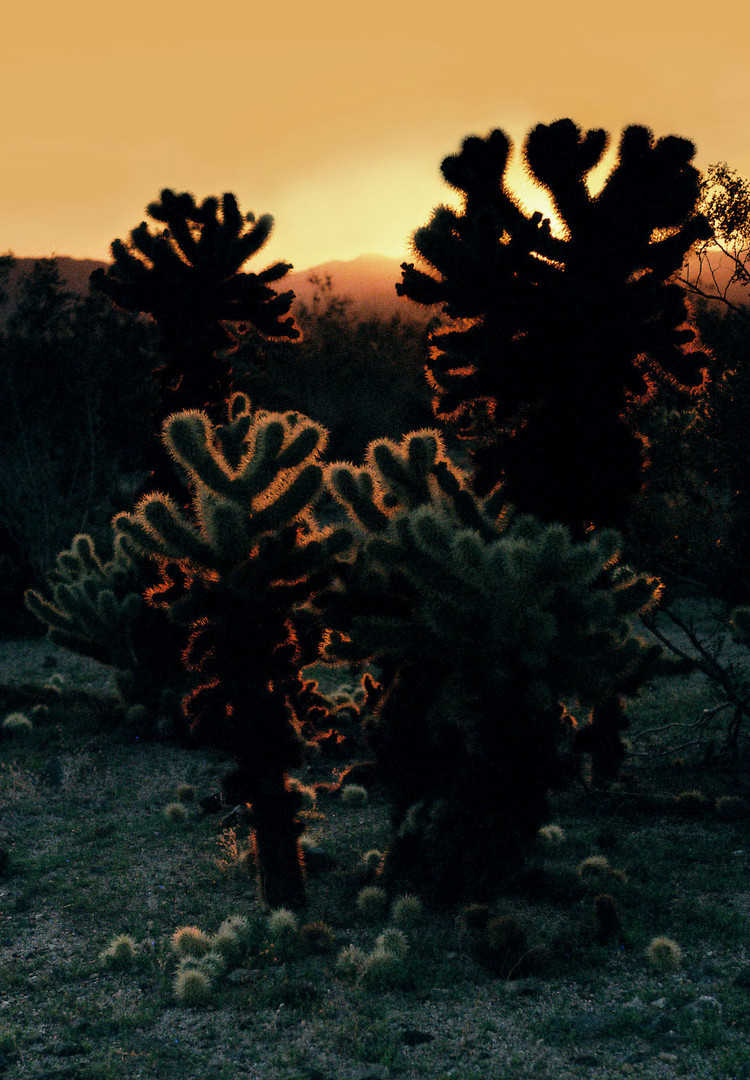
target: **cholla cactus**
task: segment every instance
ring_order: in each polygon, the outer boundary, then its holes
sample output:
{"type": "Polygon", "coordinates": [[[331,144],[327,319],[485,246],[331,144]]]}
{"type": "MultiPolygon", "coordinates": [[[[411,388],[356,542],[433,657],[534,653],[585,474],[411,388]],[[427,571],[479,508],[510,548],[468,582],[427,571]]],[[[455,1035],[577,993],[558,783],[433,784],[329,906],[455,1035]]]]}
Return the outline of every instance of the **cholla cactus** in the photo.
{"type": "Polygon", "coordinates": [[[438,434],[425,432],[409,435],[398,446],[384,439],[370,446],[363,469],[340,465],[331,468],[332,489],[348,510],[360,534],[356,559],[342,568],[346,589],[333,595],[330,614],[338,632],[330,635],[329,652],[341,656],[374,658],[390,684],[371,730],[371,741],[392,799],[396,836],[386,857],[384,881],[416,887],[435,904],[488,897],[521,858],[547,816],[547,791],[565,780],[563,749],[574,724],[559,702],[578,700],[583,722],[596,702],[608,699],[651,653],[631,632],[629,619],[655,602],[659,584],[619,566],[617,534],[605,531],[584,543],[574,543],[565,528],[496,512],[495,502],[475,497],[463,476],[448,463],[438,434]]]}
{"type": "Polygon", "coordinates": [[[672,279],[694,242],[711,234],[704,218],[695,212],[700,194],[700,172],[691,164],[695,149],[690,141],[672,136],[657,139],[644,127],[630,126],[621,135],[616,164],[596,195],[589,190],[588,175],[600,164],[609,138],[603,130],[582,130],[568,118],[534,127],[522,148],[529,174],[546,189],[565,228],[565,237],[553,235],[549,222],[538,211],[527,217],[505,183],[512,145],[503,130],[465,139],[459,152],[442,161],[442,175],[463,202],[460,211],[441,205],[414,235],[414,248],[434,276],[405,263],[397,292],[423,304],[441,304],[449,323],[431,335],[432,350],[428,369],[437,417],[469,441],[476,468],[476,488],[483,493],[502,483],[507,501],[547,522],[565,522],[581,537],[590,521],[601,527],[623,527],[642,483],[647,443],[633,428],[633,401],[651,397],[659,385],[692,393],[704,382],[705,355],[693,349],[683,291],[672,279]]]}
{"type": "Polygon", "coordinates": [[[182,510],[173,498],[159,493],[144,497],[133,513],[118,516],[116,525],[136,548],[162,566],[162,582],[147,594],[152,605],[166,605],[174,619],[189,626],[190,634],[183,661],[195,682],[182,704],[195,738],[233,753],[238,768],[224,780],[232,801],[252,803],[257,861],[265,897],[270,906],[300,907],[305,898],[298,847],[300,795],[287,785],[287,771],[302,761],[299,723],[293,709],[301,652],[295,629],[295,607],[310,603],[330,580],[335,555],[350,542],[346,529],[317,531],[311,506],[322,490],[323,472],[318,460],[326,435],[316,424],[295,414],[253,414],[246,398],[239,394],[230,399],[228,423],[215,427],[204,412],[194,410],[172,415],[164,425],[164,441],[192,490],[192,514],[182,510]],[[169,564],[177,567],[183,583],[178,586],[169,564]]]}
{"type": "Polygon", "coordinates": [[[125,310],[146,313],[155,319],[163,361],[154,373],[161,387],[164,408],[169,409],[193,407],[223,401],[231,392],[231,372],[225,355],[237,346],[237,328],[249,323],[265,336],[294,339],[300,335],[289,313],[294,296],[291,291],[277,293],[274,288],[292,267],[281,261],[259,272],[244,272],[243,265],[263,248],[273,228],[272,215],[243,214],[231,192],[199,202],[189,193],[163,189],[159,200],[148,205],[147,213],[157,227],[153,233],[144,221],[131,232],[129,241],[115,240],[112,245],[113,265],[92,275],[92,286],[125,310]]]}
{"type": "Polygon", "coordinates": [[[118,688],[140,735],[173,726],[178,716],[177,705],[184,681],[179,662],[183,633],[168,621],[165,611],[148,607],[143,596],[149,573],[148,561],[134,551],[120,530],[114,529],[113,557],[105,561],[97,554],[92,538],[84,533],[76,536],[68,549],[58,554],[55,567],[49,576],[49,598],[31,588],[24,597],[27,608],[47,626],[50,640],[72,651],[92,658],[115,669],[118,688]]]}

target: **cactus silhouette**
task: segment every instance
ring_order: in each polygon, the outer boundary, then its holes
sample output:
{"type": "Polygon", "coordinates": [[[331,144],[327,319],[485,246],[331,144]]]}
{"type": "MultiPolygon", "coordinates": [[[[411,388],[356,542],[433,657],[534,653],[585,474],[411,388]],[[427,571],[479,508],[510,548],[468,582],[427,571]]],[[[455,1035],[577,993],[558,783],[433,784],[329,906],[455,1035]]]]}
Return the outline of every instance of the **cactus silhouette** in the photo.
{"type": "Polygon", "coordinates": [[[214,426],[205,413],[195,410],[174,414],[164,424],[164,441],[191,490],[191,508],[184,511],[171,496],[157,493],[144,497],[133,513],[117,516],[116,525],[134,546],[162,566],[162,579],[149,593],[150,604],[166,606],[175,620],[190,628],[183,661],[195,681],[182,704],[196,739],[232,753],[237,767],[224,778],[225,789],[234,801],[252,803],[257,861],[263,895],[270,906],[300,907],[304,902],[303,874],[298,842],[302,827],[297,817],[301,796],[287,784],[287,770],[301,761],[302,741],[294,704],[302,655],[295,627],[295,607],[309,605],[330,581],[336,556],[351,540],[346,529],[317,530],[311,506],[322,491],[323,472],[318,460],[326,442],[323,429],[296,414],[253,414],[243,394],[230,398],[227,424],[214,426]],[[172,564],[180,570],[180,580],[168,569],[172,564]]]}
{"type": "Polygon", "coordinates": [[[438,206],[428,224],[414,233],[414,249],[434,274],[405,263],[397,292],[423,304],[442,304],[448,325],[432,334],[429,368],[436,416],[470,442],[477,490],[484,494],[501,484],[505,498],[523,512],[566,524],[581,538],[589,524],[622,529],[640,487],[648,448],[629,420],[633,400],[648,398],[660,384],[693,392],[702,386],[705,356],[694,349],[681,287],[670,281],[692,243],[708,234],[705,220],[694,211],[699,198],[699,173],[690,163],[695,149],[689,141],[671,136],[655,140],[647,128],[631,126],[622,133],[617,161],[598,194],[591,194],[586,179],[602,158],[608,140],[604,130],[583,131],[567,119],[535,127],[525,140],[524,155],[529,174],[548,191],[566,233],[558,237],[540,213],[525,215],[504,183],[512,144],[501,130],[465,140],[459,153],[442,161],[442,176],[463,198],[461,211],[438,206]]]}
{"type": "Polygon", "coordinates": [[[566,759],[575,723],[559,702],[577,702],[580,727],[585,729],[591,706],[612,696],[655,651],[632,635],[630,620],[655,602],[659,584],[618,564],[618,535],[606,530],[584,542],[575,542],[565,527],[499,511],[496,497],[480,498],[449,462],[436,432],[409,434],[398,446],[383,439],[369,446],[364,468],[334,464],[328,478],[333,491],[349,512],[358,541],[355,558],[340,568],[345,588],[330,595],[328,654],[353,659],[374,658],[388,684],[370,729],[372,747],[391,798],[394,834],[382,872],[387,883],[414,888],[436,905],[489,898],[521,860],[548,814],[547,791],[565,782],[571,771],[566,759]]]}
{"type": "Polygon", "coordinates": [[[147,206],[149,218],[165,227],[153,233],[145,221],[132,231],[128,242],[117,239],[112,244],[113,266],[92,274],[91,285],[125,310],[147,313],[156,321],[163,363],[154,373],[162,390],[163,416],[178,409],[205,408],[223,402],[231,393],[231,372],[227,356],[236,348],[237,334],[243,324],[251,324],[262,336],[292,339],[300,336],[289,313],[293,292],[277,293],[273,287],[292,267],[281,261],[258,273],[243,272],[241,267],[265,245],[273,225],[272,215],[241,214],[234,194],[206,198],[198,205],[193,195],[164,189],[159,200],[147,206]]]}
{"type": "MultiPolygon", "coordinates": [[[[223,411],[231,388],[230,355],[236,344],[238,328],[250,322],[261,335],[293,339],[299,335],[288,313],[294,295],[290,292],[278,294],[272,288],[291,268],[280,262],[259,273],[243,273],[241,267],[265,244],[273,224],[271,216],[242,215],[232,194],[197,203],[192,195],[163,190],[159,201],[147,207],[150,217],[165,228],[153,234],[145,222],[132,232],[128,244],[116,239],[112,244],[113,266],[92,274],[91,285],[125,310],[150,314],[157,325],[162,360],[154,373],[159,392],[153,422],[159,431],[165,418],[177,409],[203,407],[223,411]]],[[[158,575],[152,561],[136,554],[116,529],[114,559],[105,562],[96,553],[90,536],[76,536],[69,551],[61,553],[49,581],[50,597],[31,591],[26,595],[26,606],[50,628],[50,636],[61,644],[118,668],[117,683],[126,704],[139,706],[137,726],[143,733],[176,721],[175,697],[181,697],[180,631],[166,620],[165,611],[137,603],[155,584],[158,575]]],[[[160,486],[183,503],[186,496],[160,440],[146,456],[152,468],[149,489],[160,486]]]]}

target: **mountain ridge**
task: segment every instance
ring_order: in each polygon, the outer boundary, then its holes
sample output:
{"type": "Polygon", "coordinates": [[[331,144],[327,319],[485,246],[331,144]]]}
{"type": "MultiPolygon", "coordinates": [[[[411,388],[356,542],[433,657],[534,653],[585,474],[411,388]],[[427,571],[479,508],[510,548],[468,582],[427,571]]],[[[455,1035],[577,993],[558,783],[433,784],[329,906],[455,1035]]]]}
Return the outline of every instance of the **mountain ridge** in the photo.
{"type": "MultiPolygon", "coordinates": [[[[401,278],[401,259],[372,252],[350,259],[334,259],[300,270],[292,269],[278,285],[280,291],[292,290],[296,293],[293,310],[303,304],[309,307],[329,277],[333,295],[349,301],[352,314],[361,318],[375,317],[388,318],[396,315],[407,321],[426,322],[435,312],[434,308],[424,307],[396,294],[395,285],[401,278]]],[[[57,262],[63,282],[72,291],[80,294],[87,292],[90,273],[97,268],[105,268],[111,264],[102,260],[76,258],[68,256],[52,256],[57,262]]],[[[16,257],[16,263],[8,278],[7,290],[12,300],[20,277],[38,258],[32,257],[16,257]]],[[[725,286],[731,273],[731,266],[727,257],[713,256],[715,283],[720,287],[725,286]]],[[[688,265],[691,279],[710,288],[715,284],[712,276],[705,267],[700,276],[697,256],[691,254],[688,265]]],[[[734,285],[729,290],[728,297],[733,303],[748,304],[748,295],[741,286],[734,285]]]]}
{"type": "MultiPolygon", "coordinates": [[[[428,310],[396,294],[395,285],[401,278],[401,259],[376,253],[368,253],[350,260],[336,259],[300,270],[293,269],[278,284],[279,292],[291,289],[295,292],[295,307],[301,304],[310,305],[317,290],[330,277],[333,295],[350,300],[353,312],[363,317],[400,315],[404,320],[425,321],[429,316],[428,310]]],[[[94,269],[109,267],[110,263],[102,260],[79,259],[68,256],[49,256],[57,262],[62,280],[66,287],[75,293],[84,294],[88,289],[89,278],[94,269]]],[[[21,277],[40,257],[15,257],[15,264],[8,278],[7,290],[12,300],[21,277]]]]}

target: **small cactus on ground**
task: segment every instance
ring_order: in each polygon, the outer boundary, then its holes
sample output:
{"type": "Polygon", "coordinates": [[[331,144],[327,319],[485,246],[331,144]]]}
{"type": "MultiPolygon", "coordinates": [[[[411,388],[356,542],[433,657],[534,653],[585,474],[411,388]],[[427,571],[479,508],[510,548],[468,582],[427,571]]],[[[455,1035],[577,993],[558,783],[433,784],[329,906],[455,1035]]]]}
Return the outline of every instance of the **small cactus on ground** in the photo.
{"type": "Polygon", "coordinates": [[[298,950],[300,943],[300,932],[299,921],[295,913],[288,909],[281,907],[269,913],[267,925],[268,929],[268,938],[280,956],[287,959],[292,957],[298,950]]]}
{"type": "Polygon", "coordinates": [[[173,951],[181,958],[189,957],[199,958],[205,955],[210,949],[210,942],[205,933],[198,926],[189,925],[177,929],[172,936],[171,943],[173,951]]]}
{"type": "Polygon", "coordinates": [[[717,816],[723,820],[728,821],[740,821],[747,815],[748,807],[747,801],[740,796],[721,796],[716,800],[715,809],[717,816]]]}
{"type": "Polygon", "coordinates": [[[195,1006],[205,1004],[210,1000],[214,988],[212,979],[208,973],[194,966],[185,966],[178,969],[175,976],[173,986],[174,995],[178,1003],[187,1006],[195,1006]]]}
{"type": "Polygon", "coordinates": [[[113,968],[125,968],[133,966],[139,956],[139,948],[134,938],[126,934],[120,934],[113,938],[100,954],[100,960],[105,966],[113,968]]]}
{"type": "Polygon", "coordinates": [[[243,950],[241,935],[225,922],[219,928],[209,939],[210,949],[216,952],[229,963],[239,964],[242,958],[243,950]]]}
{"type": "Polygon", "coordinates": [[[375,951],[389,952],[401,959],[405,958],[409,948],[409,944],[406,936],[404,932],[396,927],[388,927],[376,938],[375,947],[375,951]]]}
{"type": "Polygon", "coordinates": [[[383,917],[388,907],[388,896],[385,890],[378,886],[366,886],[358,892],[356,903],[358,913],[367,919],[373,921],[383,917]]]}
{"type": "Polygon", "coordinates": [[[347,784],[342,787],[341,792],[341,801],[348,806],[357,807],[365,805],[368,801],[369,797],[367,790],[364,786],[357,784],[347,784]]]}
{"type": "Polygon", "coordinates": [[[360,984],[365,988],[372,991],[381,992],[398,989],[404,985],[406,975],[406,971],[403,959],[392,952],[388,952],[377,949],[367,956],[359,977],[360,984]]]}
{"type": "Polygon", "coordinates": [[[341,950],[338,955],[336,961],[336,971],[339,976],[350,982],[355,982],[359,977],[364,967],[367,958],[365,952],[360,948],[354,945],[349,945],[341,950]]]}
{"type": "Polygon", "coordinates": [[[193,805],[196,801],[196,790],[193,784],[183,783],[178,786],[176,790],[176,798],[178,802],[188,805],[193,805]]]}
{"type": "Polygon", "coordinates": [[[26,735],[33,732],[33,723],[24,713],[18,711],[7,714],[2,722],[2,730],[9,735],[26,735]]]}
{"type": "Polygon", "coordinates": [[[696,818],[705,816],[711,807],[710,803],[704,794],[699,790],[695,789],[681,792],[675,797],[674,807],[678,814],[685,817],[696,818]]]}
{"type": "Polygon", "coordinates": [[[597,887],[604,883],[612,884],[616,882],[627,883],[627,877],[624,872],[611,866],[607,858],[601,855],[591,855],[580,862],[576,869],[577,876],[586,886],[597,887]]]}
{"type": "Polygon", "coordinates": [[[656,936],[651,941],[646,951],[647,957],[655,969],[664,973],[674,972],[679,968],[682,958],[682,951],[677,942],[665,936],[656,936]]]}
{"type": "Polygon", "coordinates": [[[310,952],[316,954],[325,954],[333,951],[336,943],[335,936],[330,926],[322,920],[317,920],[303,924],[300,930],[300,938],[303,945],[310,952]]]}
{"type": "Polygon", "coordinates": [[[163,814],[165,820],[171,824],[176,825],[184,824],[188,820],[189,816],[186,806],[183,802],[171,802],[164,807],[163,814]]]}
{"type": "Polygon", "coordinates": [[[377,849],[371,849],[364,853],[360,861],[362,869],[367,873],[374,876],[377,875],[383,864],[384,857],[384,853],[377,849]]]}
{"type": "Polygon", "coordinates": [[[405,894],[396,898],[391,905],[390,918],[396,926],[409,927],[419,922],[423,913],[423,906],[419,897],[411,894],[405,894]]]}
{"type": "Polygon", "coordinates": [[[552,852],[558,850],[563,844],[565,840],[565,832],[559,825],[553,824],[547,824],[540,827],[537,834],[537,841],[542,850],[546,852],[552,852]]]}

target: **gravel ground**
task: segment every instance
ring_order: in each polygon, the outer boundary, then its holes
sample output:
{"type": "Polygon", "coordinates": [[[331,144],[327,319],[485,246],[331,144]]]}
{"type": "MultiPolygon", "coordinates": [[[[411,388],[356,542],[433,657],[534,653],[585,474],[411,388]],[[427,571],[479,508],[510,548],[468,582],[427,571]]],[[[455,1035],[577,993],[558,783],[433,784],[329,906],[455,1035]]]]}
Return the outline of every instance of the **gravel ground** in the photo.
{"type": "Polygon", "coordinates": [[[77,688],[102,693],[116,693],[111,669],[86,657],[80,656],[54,644],[43,637],[0,640],[0,683],[15,684],[36,681],[43,677],[58,673],[75,684],[77,688]]]}

